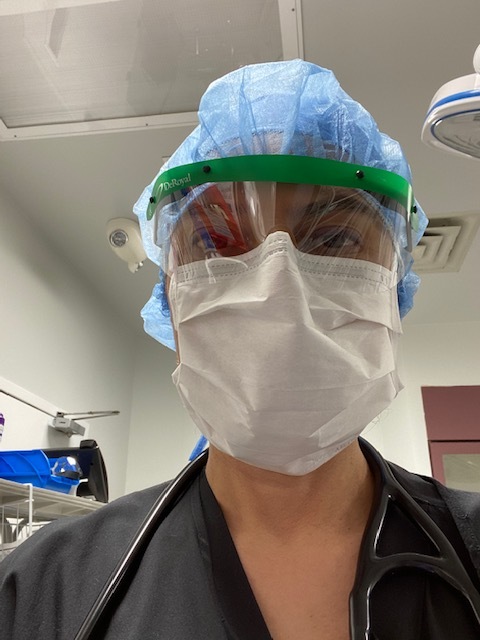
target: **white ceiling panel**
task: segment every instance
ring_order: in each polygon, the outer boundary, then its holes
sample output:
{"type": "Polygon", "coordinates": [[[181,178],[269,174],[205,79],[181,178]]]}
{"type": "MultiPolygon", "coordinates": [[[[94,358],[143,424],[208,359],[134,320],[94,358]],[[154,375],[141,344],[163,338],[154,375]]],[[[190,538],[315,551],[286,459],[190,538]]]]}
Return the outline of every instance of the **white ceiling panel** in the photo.
{"type": "Polygon", "coordinates": [[[36,126],[156,116],[196,111],[200,97],[210,82],[220,75],[249,63],[283,59],[283,39],[292,19],[282,11],[282,22],[277,0],[218,0],[162,2],[157,0],[118,0],[114,2],[78,2],[56,3],[56,8],[48,8],[49,3],[38,2],[38,11],[32,11],[32,2],[28,3],[27,13],[3,14],[0,0],[0,74],[2,85],[0,96],[0,117],[7,130],[36,126]]]}

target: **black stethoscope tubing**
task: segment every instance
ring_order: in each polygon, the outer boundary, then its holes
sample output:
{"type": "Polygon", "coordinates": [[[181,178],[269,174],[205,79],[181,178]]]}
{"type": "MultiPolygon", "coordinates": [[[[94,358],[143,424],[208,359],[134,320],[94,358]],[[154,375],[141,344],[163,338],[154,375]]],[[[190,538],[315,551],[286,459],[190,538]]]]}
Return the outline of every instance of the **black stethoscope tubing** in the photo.
{"type": "MultiPolygon", "coordinates": [[[[373,467],[380,476],[380,494],[375,502],[377,506],[373,508],[360,551],[355,582],[350,599],[350,630],[351,640],[373,640],[371,625],[370,596],[376,584],[388,573],[404,568],[415,568],[435,574],[459,591],[468,601],[480,626],[480,595],[449,541],[439,528],[399,483],[388,465],[366,441],[360,438],[360,445],[366,457],[375,463],[373,467]],[[392,501],[414,520],[438,551],[438,556],[409,552],[383,556],[377,554],[378,543],[389,505],[392,501]]],[[[206,464],[209,451],[205,451],[184,468],[157,499],[139,528],[127,550],[108,579],[75,636],[75,640],[92,640],[99,636],[93,635],[122,588],[128,587],[136,564],[140,559],[154,533],[206,464]]]]}
{"type": "Polygon", "coordinates": [[[419,569],[433,574],[444,580],[462,594],[469,603],[480,627],[480,595],[450,542],[440,528],[414,500],[396,479],[390,467],[369,443],[360,438],[360,445],[366,458],[375,462],[371,467],[381,480],[375,484],[381,489],[376,499],[367,525],[359,556],[355,581],[350,598],[350,628],[351,640],[373,640],[371,625],[370,596],[375,586],[386,574],[407,568],[419,569]],[[389,505],[392,502],[413,520],[437,550],[438,555],[434,556],[412,552],[397,553],[382,557],[377,553],[378,545],[389,505]]]}
{"type": "Polygon", "coordinates": [[[125,584],[131,580],[129,571],[143,554],[152,536],[174,506],[181,498],[194,479],[205,465],[208,455],[208,450],[206,450],[184,468],[170,483],[157,499],[137,531],[130,545],[110,576],[75,636],[75,640],[93,640],[98,637],[93,635],[97,626],[107,609],[111,604],[114,597],[125,584]]]}

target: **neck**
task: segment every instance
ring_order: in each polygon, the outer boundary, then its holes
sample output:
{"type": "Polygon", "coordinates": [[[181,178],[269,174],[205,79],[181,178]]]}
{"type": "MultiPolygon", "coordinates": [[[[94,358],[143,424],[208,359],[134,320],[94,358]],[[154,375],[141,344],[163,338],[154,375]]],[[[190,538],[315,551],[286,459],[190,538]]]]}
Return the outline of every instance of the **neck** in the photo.
{"type": "Polygon", "coordinates": [[[206,469],[207,479],[222,510],[232,536],[251,534],[257,536],[262,535],[280,540],[287,540],[298,535],[322,532],[326,535],[357,535],[364,530],[373,500],[374,486],[373,476],[357,442],[355,442],[314,471],[304,476],[291,476],[261,469],[239,461],[211,446],[206,469]]]}

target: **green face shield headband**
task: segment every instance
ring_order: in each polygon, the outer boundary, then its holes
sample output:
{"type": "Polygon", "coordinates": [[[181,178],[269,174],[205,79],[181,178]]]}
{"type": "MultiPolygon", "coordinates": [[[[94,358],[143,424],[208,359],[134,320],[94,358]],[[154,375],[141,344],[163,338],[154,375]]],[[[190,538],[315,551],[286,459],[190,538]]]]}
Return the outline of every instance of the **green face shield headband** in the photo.
{"type": "Polygon", "coordinates": [[[260,244],[272,230],[283,230],[289,232],[297,248],[303,253],[369,261],[397,271],[398,279],[403,275],[402,263],[406,263],[412,244],[412,234],[415,230],[416,220],[411,185],[403,178],[388,171],[330,160],[295,156],[256,155],[217,159],[174,168],[160,175],[155,183],[146,216],[153,226],[153,236],[164,257],[163,270],[169,274],[176,266],[214,257],[231,257],[246,253],[260,244]]]}

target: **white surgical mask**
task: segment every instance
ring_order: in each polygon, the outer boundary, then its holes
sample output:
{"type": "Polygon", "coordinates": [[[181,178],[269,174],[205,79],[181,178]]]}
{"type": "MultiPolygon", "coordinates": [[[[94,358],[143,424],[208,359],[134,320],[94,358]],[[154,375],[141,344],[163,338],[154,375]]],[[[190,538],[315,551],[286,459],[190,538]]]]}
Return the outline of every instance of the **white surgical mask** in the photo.
{"type": "Polygon", "coordinates": [[[352,270],[352,260],[306,255],[296,250],[288,234],[280,231],[271,234],[259,247],[237,258],[216,258],[178,268],[170,288],[170,301],[174,325],[178,333],[180,363],[173,375],[173,380],[185,406],[199,429],[214,446],[237,459],[261,468],[292,475],[303,475],[317,468],[355,440],[368,423],[390,404],[401,388],[396,369],[396,340],[401,328],[392,273],[381,266],[359,260],[352,270]]]}

